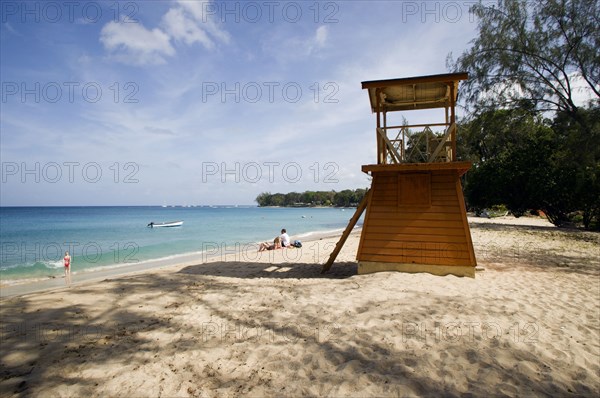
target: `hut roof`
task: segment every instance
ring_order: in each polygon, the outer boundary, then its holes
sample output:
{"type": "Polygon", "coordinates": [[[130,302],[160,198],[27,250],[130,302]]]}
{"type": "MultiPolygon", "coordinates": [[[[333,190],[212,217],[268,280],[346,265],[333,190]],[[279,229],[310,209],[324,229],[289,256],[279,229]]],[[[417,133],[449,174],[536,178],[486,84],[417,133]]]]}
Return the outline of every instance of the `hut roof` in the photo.
{"type": "Polygon", "coordinates": [[[455,73],[393,79],[370,81],[366,81],[362,82],[362,88],[368,90],[372,112],[377,112],[377,92],[381,92],[381,99],[382,111],[398,111],[450,107],[451,103],[455,103],[458,90],[459,81],[468,79],[468,74],[465,72],[455,73]],[[451,92],[450,87],[454,85],[454,98],[451,98],[451,92]]]}

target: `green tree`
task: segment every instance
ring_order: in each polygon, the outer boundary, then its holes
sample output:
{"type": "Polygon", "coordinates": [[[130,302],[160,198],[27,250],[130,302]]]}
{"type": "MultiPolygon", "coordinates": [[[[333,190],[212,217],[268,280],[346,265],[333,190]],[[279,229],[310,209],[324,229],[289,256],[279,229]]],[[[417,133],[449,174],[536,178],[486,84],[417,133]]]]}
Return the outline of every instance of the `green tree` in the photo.
{"type": "Polygon", "coordinates": [[[333,203],[335,206],[342,207],[349,207],[351,202],[353,201],[354,192],[351,190],[346,189],[348,190],[343,190],[335,194],[334,198],[333,199],[333,203]]]}
{"type": "Polygon", "coordinates": [[[339,193],[332,191],[307,191],[303,193],[291,192],[286,194],[280,193],[273,194],[266,192],[259,194],[255,199],[259,206],[294,206],[300,204],[311,206],[330,206],[335,204],[337,206],[354,206],[360,202],[366,193],[367,189],[359,189],[355,190],[345,190],[339,193]]]}
{"type": "Polygon", "coordinates": [[[300,194],[296,192],[292,192],[285,194],[284,206],[293,206],[300,202],[301,194],[300,194]]]}
{"type": "Polygon", "coordinates": [[[462,97],[471,113],[470,119],[461,125],[458,142],[460,159],[471,160],[475,165],[465,184],[468,202],[472,206],[486,206],[499,201],[504,202],[518,215],[528,206],[543,209],[554,224],[562,224],[571,210],[583,210],[585,227],[598,218],[599,206],[598,202],[600,171],[600,126],[600,4],[594,0],[550,0],[529,2],[522,0],[500,0],[494,8],[481,3],[474,5],[471,10],[478,18],[478,36],[471,42],[472,46],[454,62],[449,54],[448,65],[455,71],[467,71],[470,77],[461,87],[462,97]],[[586,107],[576,102],[575,98],[581,84],[594,99],[586,107]],[[540,126],[542,115],[548,117],[551,112],[555,114],[551,132],[547,122],[540,126]]]}
{"type": "Polygon", "coordinates": [[[285,195],[281,193],[276,193],[271,196],[270,206],[285,206],[285,195]]]}
{"type": "Polygon", "coordinates": [[[313,191],[305,191],[301,196],[300,201],[303,203],[313,205],[315,204],[316,197],[316,193],[313,191]]]}
{"type": "Polygon", "coordinates": [[[557,161],[566,169],[571,171],[568,177],[573,184],[576,198],[577,209],[582,211],[584,227],[590,228],[592,220],[596,219],[596,227],[600,228],[598,221],[600,220],[600,192],[600,107],[580,110],[580,116],[589,130],[585,132],[581,124],[563,113],[559,113],[554,120],[552,127],[558,138],[560,147],[555,156],[557,161]]]}
{"type": "Polygon", "coordinates": [[[318,191],[316,194],[316,200],[315,204],[317,205],[326,206],[331,206],[333,202],[333,199],[335,195],[335,191],[318,191]]]}
{"type": "Polygon", "coordinates": [[[367,192],[367,189],[360,189],[360,188],[355,190],[352,202],[351,201],[351,206],[358,206],[358,205],[363,199],[367,192]]]}
{"type": "Polygon", "coordinates": [[[540,208],[538,193],[541,189],[540,184],[544,184],[547,180],[539,178],[540,168],[544,169],[548,168],[549,157],[552,153],[552,140],[545,137],[553,131],[529,109],[515,109],[511,110],[487,111],[469,121],[459,126],[459,132],[464,138],[464,144],[475,167],[468,173],[465,188],[468,204],[476,209],[488,207],[499,204],[505,204],[514,215],[519,216],[530,208],[540,208]]]}
{"type": "Polygon", "coordinates": [[[472,46],[454,62],[450,53],[447,63],[452,70],[469,72],[469,79],[460,86],[467,103],[477,108],[486,107],[510,107],[514,104],[529,101],[537,110],[562,112],[581,123],[579,108],[574,99],[579,81],[594,95],[596,102],[600,97],[600,5],[596,0],[551,0],[530,2],[522,0],[500,0],[497,7],[490,7],[481,3],[474,5],[471,10],[478,18],[478,37],[471,42],[472,46]]]}
{"type": "Polygon", "coordinates": [[[576,147],[572,148],[570,143],[576,140],[579,130],[571,131],[563,126],[557,126],[558,117],[552,124],[529,110],[519,109],[488,111],[459,126],[459,130],[463,136],[463,143],[475,166],[467,175],[465,186],[465,192],[469,206],[478,209],[504,203],[512,213],[519,216],[529,209],[541,209],[546,213],[550,221],[557,225],[561,225],[567,221],[569,213],[579,209],[584,211],[584,225],[588,228],[598,212],[599,177],[597,156],[593,167],[582,169],[580,163],[584,159],[578,156],[576,147]]]}
{"type": "Polygon", "coordinates": [[[258,204],[260,206],[270,206],[271,195],[270,192],[264,192],[260,194],[259,194],[255,200],[258,204]]]}
{"type": "Polygon", "coordinates": [[[537,125],[544,122],[534,109],[525,102],[520,106],[514,108],[481,110],[483,111],[473,114],[471,118],[461,121],[458,125],[457,143],[459,155],[462,160],[469,160],[477,164],[493,159],[511,147],[522,145],[527,134],[537,125]]]}

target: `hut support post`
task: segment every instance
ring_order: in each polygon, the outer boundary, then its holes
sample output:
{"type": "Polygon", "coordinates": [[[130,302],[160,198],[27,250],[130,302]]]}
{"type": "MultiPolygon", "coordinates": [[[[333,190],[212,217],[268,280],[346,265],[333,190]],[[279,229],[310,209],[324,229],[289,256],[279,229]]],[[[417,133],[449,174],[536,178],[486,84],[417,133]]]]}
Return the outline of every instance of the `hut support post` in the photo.
{"type": "Polygon", "coordinates": [[[376,131],[377,153],[377,164],[385,164],[384,151],[384,147],[385,143],[377,131],[381,128],[381,122],[380,101],[380,97],[379,90],[376,90],[377,101],[376,122],[376,131]]]}
{"type": "Polygon", "coordinates": [[[388,145],[393,147],[389,141],[387,137],[387,113],[388,112],[384,111],[382,112],[383,116],[383,129],[379,129],[379,131],[378,131],[381,135],[381,139],[383,140],[384,144],[382,148],[383,152],[383,159],[385,164],[387,164],[388,158],[388,151],[389,153],[388,145]]]}
{"type": "Polygon", "coordinates": [[[337,256],[341,250],[344,244],[352,230],[356,224],[358,220],[366,208],[371,194],[371,189],[365,195],[356,210],[349,222],[341,237],[329,258],[327,262],[323,265],[321,273],[326,273],[331,267],[337,256]]]}
{"type": "Polygon", "coordinates": [[[451,157],[451,161],[456,161],[457,156],[456,155],[456,129],[455,122],[456,124],[455,107],[455,86],[453,83],[450,87],[450,103],[451,107],[450,112],[451,112],[450,117],[450,125],[455,127],[452,129],[451,138],[451,151],[452,149],[451,157]]]}

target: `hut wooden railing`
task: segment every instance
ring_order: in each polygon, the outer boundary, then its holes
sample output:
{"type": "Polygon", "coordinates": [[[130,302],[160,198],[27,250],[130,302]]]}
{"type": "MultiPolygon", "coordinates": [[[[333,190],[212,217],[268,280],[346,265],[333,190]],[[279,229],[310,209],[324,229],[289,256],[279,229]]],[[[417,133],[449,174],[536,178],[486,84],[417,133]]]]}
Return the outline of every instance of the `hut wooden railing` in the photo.
{"type": "Polygon", "coordinates": [[[417,163],[448,162],[456,160],[454,155],[455,151],[455,146],[456,126],[454,123],[450,125],[440,123],[436,124],[425,124],[415,125],[393,126],[377,128],[377,132],[385,144],[384,153],[384,164],[417,163]],[[436,127],[439,126],[445,126],[447,127],[441,135],[434,133],[431,127],[436,127]],[[410,132],[410,127],[421,127],[424,129],[417,132],[410,132]],[[397,129],[396,135],[391,137],[388,135],[397,129]]]}

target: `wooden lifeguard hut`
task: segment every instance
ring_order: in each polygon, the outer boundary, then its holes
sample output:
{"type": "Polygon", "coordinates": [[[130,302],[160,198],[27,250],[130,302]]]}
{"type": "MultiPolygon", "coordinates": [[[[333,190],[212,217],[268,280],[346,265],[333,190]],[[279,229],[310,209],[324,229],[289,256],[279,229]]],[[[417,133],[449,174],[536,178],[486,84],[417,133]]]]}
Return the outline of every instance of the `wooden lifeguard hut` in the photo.
{"type": "Polygon", "coordinates": [[[383,271],[426,272],[437,275],[475,276],[476,263],[462,190],[460,178],[471,166],[470,162],[457,161],[455,110],[459,82],[468,78],[467,72],[362,82],[362,88],[367,89],[372,112],[376,114],[377,164],[362,165],[362,171],[372,176],[371,188],[361,203],[329,259],[323,267],[323,272],[328,271],[349,234],[365,209],[366,213],[357,255],[359,274],[383,271]],[[388,113],[442,108],[445,112],[440,121],[430,123],[410,125],[406,122],[395,125],[388,125],[388,113]]]}

